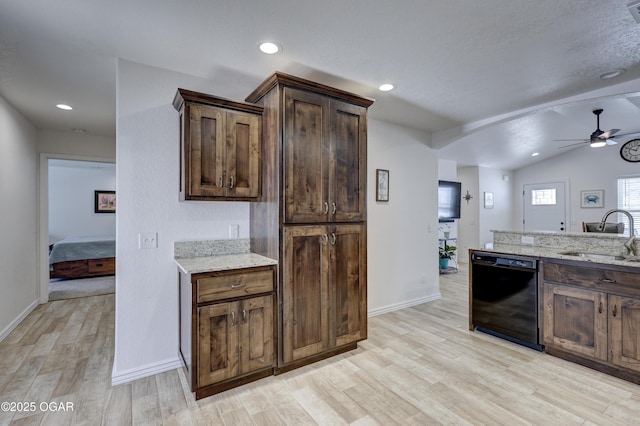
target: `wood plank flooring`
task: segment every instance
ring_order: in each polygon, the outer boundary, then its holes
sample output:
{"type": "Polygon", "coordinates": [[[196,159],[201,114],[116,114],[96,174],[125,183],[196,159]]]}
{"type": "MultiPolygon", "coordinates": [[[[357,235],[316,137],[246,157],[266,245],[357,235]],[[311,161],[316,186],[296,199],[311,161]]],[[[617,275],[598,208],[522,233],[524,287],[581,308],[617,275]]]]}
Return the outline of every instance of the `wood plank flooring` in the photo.
{"type": "Polygon", "coordinates": [[[480,333],[467,331],[467,273],[463,266],[459,274],[441,275],[441,300],[371,318],[368,340],[360,344],[357,350],[278,376],[265,379],[196,402],[188,391],[182,370],[175,370],[114,387],[110,386],[113,357],[114,295],[108,295],[52,302],[38,307],[0,344],[0,402],[36,402],[37,408],[34,412],[0,412],[0,424],[23,425],[179,425],[394,425],[435,425],[439,424],[472,425],[640,425],[640,386],[480,333]],[[63,412],[40,410],[40,402],[73,402],[73,411],[63,412]]]}

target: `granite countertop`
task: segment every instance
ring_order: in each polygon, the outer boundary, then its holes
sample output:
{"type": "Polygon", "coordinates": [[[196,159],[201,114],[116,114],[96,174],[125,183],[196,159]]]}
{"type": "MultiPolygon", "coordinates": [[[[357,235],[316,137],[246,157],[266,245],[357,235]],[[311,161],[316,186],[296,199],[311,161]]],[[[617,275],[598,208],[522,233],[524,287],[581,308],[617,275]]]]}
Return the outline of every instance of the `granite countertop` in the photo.
{"type": "Polygon", "coordinates": [[[253,253],[238,253],[234,254],[227,254],[206,256],[174,258],[174,260],[182,272],[189,274],[193,274],[245,268],[273,265],[277,265],[277,261],[267,257],[253,253]]]}
{"type": "Polygon", "coordinates": [[[571,247],[557,248],[542,247],[526,245],[506,244],[494,244],[493,249],[476,249],[481,251],[526,256],[541,258],[552,258],[579,261],[603,264],[607,264],[634,267],[640,268],[640,261],[635,261],[608,259],[598,259],[560,254],[563,252],[572,251],[576,251],[599,254],[614,255],[621,254],[617,252],[613,253],[605,250],[597,250],[597,246],[594,250],[578,250],[571,247]]]}

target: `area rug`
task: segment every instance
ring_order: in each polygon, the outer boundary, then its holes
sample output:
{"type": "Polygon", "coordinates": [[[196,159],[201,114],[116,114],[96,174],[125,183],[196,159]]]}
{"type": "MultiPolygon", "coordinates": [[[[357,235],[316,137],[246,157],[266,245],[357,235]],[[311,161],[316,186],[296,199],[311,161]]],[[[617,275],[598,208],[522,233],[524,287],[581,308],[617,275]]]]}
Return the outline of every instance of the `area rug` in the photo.
{"type": "Polygon", "coordinates": [[[84,297],[115,293],[115,276],[108,276],[106,277],[100,277],[79,279],[67,280],[52,280],[49,284],[49,299],[50,301],[84,297]]]}

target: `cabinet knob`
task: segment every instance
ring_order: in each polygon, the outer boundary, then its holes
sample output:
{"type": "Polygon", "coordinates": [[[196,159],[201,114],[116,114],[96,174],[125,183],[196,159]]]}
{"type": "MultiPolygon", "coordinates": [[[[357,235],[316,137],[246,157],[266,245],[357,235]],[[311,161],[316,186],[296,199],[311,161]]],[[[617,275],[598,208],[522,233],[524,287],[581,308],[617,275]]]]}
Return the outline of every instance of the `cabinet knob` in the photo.
{"type": "Polygon", "coordinates": [[[337,210],[337,207],[335,202],[333,202],[332,205],[332,214],[335,215],[337,210]]]}
{"type": "Polygon", "coordinates": [[[601,313],[603,312],[603,306],[602,302],[600,302],[598,308],[598,312],[601,313]]]}
{"type": "Polygon", "coordinates": [[[235,312],[231,312],[231,324],[232,326],[235,325],[236,321],[236,317],[235,312]]]}
{"type": "Polygon", "coordinates": [[[322,243],[323,245],[327,245],[328,243],[328,236],[327,234],[323,234],[322,237],[322,243]]]}
{"type": "Polygon", "coordinates": [[[234,177],[232,176],[230,176],[230,188],[231,190],[234,186],[234,177]]]}
{"type": "Polygon", "coordinates": [[[612,313],[613,317],[616,317],[617,313],[617,306],[618,305],[614,304],[612,313]]]}
{"type": "Polygon", "coordinates": [[[246,318],[246,310],[243,309],[242,314],[242,322],[245,323],[246,323],[247,319],[246,318]]]}
{"type": "Polygon", "coordinates": [[[335,245],[336,244],[336,240],[337,238],[335,233],[330,234],[332,235],[332,245],[335,245]]]}
{"type": "Polygon", "coordinates": [[[324,202],[324,214],[328,214],[329,208],[329,206],[327,202],[324,202]]]}
{"type": "Polygon", "coordinates": [[[236,289],[241,288],[246,286],[246,283],[242,283],[238,284],[232,284],[231,287],[232,289],[236,289]]]}
{"type": "Polygon", "coordinates": [[[219,178],[219,185],[217,186],[222,187],[223,187],[224,184],[223,179],[224,179],[222,175],[219,178]]]}

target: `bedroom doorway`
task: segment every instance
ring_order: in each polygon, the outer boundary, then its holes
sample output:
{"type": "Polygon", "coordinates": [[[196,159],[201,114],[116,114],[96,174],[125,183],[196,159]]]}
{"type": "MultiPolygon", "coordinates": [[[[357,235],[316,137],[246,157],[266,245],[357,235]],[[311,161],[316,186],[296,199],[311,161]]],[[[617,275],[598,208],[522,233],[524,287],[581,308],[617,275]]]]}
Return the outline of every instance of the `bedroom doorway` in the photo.
{"type": "Polygon", "coordinates": [[[40,239],[43,246],[41,264],[46,264],[47,270],[41,274],[41,302],[111,293],[115,293],[115,192],[116,176],[115,163],[93,159],[49,158],[41,159],[41,172],[43,167],[42,161],[46,162],[46,185],[43,185],[41,173],[41,188],[46,188],[46,194],[41,191],[41,211],[41,222],[40,239]]]}

